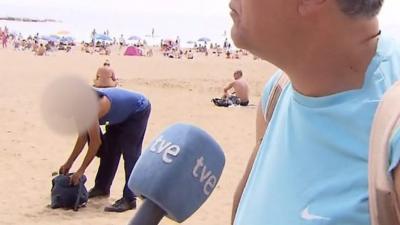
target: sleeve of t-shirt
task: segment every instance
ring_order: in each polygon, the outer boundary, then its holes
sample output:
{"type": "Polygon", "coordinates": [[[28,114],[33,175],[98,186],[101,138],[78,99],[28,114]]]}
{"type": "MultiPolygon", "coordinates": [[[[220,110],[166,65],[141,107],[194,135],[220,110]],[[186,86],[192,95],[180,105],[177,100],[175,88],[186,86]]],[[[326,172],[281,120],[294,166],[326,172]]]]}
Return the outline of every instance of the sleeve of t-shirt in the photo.
{"type": "Polygon", "coordinates": [[[272,89],[276,84],[283,73],[283,71],[279,70],[275,72],[270,79],[269,79],[264,87],[263,92],[261,96],[261,103],[263,115],[265,115],[268,104],[269,95],[271,94],[272,89]]]}
{"type": "Polygon", "coordinates": [[[394,132],[394,134],[390,140],[390,151],[389,168],[389,172],[391,172],[399,165],[400,159],[400,128],[394,132]]]}

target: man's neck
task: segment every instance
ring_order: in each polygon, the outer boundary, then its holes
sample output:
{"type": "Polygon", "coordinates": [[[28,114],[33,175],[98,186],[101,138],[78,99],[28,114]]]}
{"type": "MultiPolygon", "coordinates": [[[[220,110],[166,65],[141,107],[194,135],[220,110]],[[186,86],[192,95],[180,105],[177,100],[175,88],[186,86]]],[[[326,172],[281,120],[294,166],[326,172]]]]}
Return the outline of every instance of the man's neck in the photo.
{"type": "Polygon", "coordinates": [[[358,89],[362,88],[367,68],[376,52],[379,33],[377,21],[368,23],[342,30],[344,32],[332,33],[327,32],[327,35],[317,37],[315,42],[303,49],[299,51],[296,58],[291,58],[287,66],[283,68],[288,74],[292,82],[293,87],[299,92],[307,96],[325,96],[349,90],[358,89]]]}

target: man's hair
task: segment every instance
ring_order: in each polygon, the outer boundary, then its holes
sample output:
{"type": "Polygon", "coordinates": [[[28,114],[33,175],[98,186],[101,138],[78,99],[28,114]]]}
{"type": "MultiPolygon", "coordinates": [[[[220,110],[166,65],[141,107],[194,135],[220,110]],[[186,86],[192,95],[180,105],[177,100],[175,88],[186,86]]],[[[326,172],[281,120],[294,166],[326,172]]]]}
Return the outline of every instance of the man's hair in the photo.
{"type": "Polygon", "coordinates": [[[233,73],[236,75],[237,73],[240,77],[244,74],[243,73],[241,70],[237,70],[233,73]]]}
{"type": "Polygon", "coordinates": [[[337,0],[338,3],[341,10],[347,15],[353,17],[361,17],[370,18],[376,16],[379,12],[383,4],[384,0],[337,0]]]}

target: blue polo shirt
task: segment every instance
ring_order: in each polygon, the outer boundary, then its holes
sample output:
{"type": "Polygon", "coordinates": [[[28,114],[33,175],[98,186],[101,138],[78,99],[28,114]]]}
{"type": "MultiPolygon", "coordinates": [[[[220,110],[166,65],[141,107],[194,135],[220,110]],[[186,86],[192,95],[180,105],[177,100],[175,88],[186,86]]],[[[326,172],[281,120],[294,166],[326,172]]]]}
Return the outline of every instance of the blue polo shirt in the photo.
{"type": "Polygon", "coordinates": [[[99,124],[103,125],[107,123],[111,125],[118,124],[122,123],[130,117],[139,112],[143,111],[150,104],[147,98],[143,95],[139,93],[128,90],[121,88],[96,88],[96,91],[102,95],[107,97],[111,103],[111,107],[108,113],[99,120],[99,124]]]}
{"type": "MultiPolygon", "coordinates": [[[[372,122],[377,106],[383,94],[394,82],[400,79],[400,46],[392,39],[383,36],[379,38],[377,51],[369,65],[365,77],[364,85],[361,89],[347,91],[323,97],[309,97],[296,92],[290,84],[283,90],[270,123],[266,131],[242,197],[235,220],[235,225],[370,225],[368,201],[368,162],[369,140],[372,122]]],[[[390,170],[394,169],[399,162],[400,156],[400,131],[391,138],[390,170]]],[[[274,84],[282,73],[278,71],[266,86],[262,98],[262,105],[265,112],[268,97],[274,84]]]]}

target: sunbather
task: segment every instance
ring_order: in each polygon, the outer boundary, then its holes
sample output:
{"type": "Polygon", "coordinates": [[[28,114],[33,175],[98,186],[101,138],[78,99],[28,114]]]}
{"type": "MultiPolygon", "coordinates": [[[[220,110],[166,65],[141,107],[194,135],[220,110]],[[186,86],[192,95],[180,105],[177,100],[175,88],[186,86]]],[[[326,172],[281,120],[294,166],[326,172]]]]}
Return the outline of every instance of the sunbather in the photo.
{"type": "Polygon", "coordinates": [[[94,81],[94,87],[103,88],[112,87],[116,87],[118,84],[118,82],[113,69],[110,67],[110,63],[107,59],[100,68],[99,67],[96,74],[96,78],[94,81]]]}

